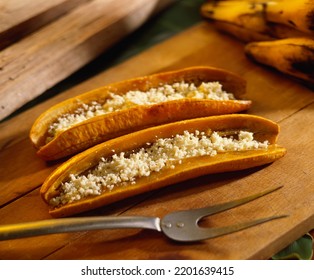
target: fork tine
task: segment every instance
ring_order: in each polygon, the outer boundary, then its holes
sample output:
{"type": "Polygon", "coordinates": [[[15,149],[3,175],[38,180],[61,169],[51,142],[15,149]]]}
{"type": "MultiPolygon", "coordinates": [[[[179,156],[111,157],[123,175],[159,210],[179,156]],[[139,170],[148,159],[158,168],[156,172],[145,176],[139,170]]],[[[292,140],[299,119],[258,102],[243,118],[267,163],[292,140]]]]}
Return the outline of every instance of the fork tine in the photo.
{"type": "Polygon", "coordinates": [[[280,186],[243,198],[229,202],[207,207],[203,208],[173,212],[166,215],[161,221],[161,228],[165,235],[174,240],[186,242],[203,240],[231,233],[269,221],[276,219],[287,217],[287,215],[273,216],[224,227],[214,228],[201,228],[198,224],[201,218],[227,210],[249,202],[279,189],[283,186],[280,186]]]}
{"type": "Polygon", "coordinates": [[[274,216],[263,218],[258,219],[241,223],[233,225],[223,227],[211,228],[200,228],[200,233],[197,240],[201,240],[208,239],[225,235],[239,231],[258,225],[272,220],[288,217],[288,215],[281,215],[279,216],[274,216]]]}
{"type": "Polygon", "coordinates": [[[197,209],[187,210],[191,212],[191,213],[197,220],[197,222],[203,217],[218,213],[244,204],[249,202],[266,195],[279,189],[283,187],[284,186],[280,186],[278,187],[272,188],[256,194],[243,198],[228,202],[207,207],[197,209]]]}
{"type": "Polygon", "coordinates": [[[273,216],[254,220],[233,225],[223,227],[211,228],[202,228],[197,225],[188,224],[184,224],[182,228],[174,226],[172,228],[162,227],[164,232],[166,236],[173,240],[183,242],[191,242],[200,241],[213,238],[243,230],[272,220],[288,217],[288,215],[282,215],[280,216],[273,216]]]}

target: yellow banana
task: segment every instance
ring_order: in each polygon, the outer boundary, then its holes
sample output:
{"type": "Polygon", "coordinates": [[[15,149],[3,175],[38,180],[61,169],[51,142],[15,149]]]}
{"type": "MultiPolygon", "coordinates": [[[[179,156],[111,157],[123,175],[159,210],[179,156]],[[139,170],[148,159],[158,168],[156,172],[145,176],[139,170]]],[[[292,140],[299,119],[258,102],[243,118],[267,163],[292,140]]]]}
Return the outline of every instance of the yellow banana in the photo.
{"type": "Polygon", "coordinates": [[[246,45],[245,50],[246,55],[257,62],[270,66],[282,72],[307,82],[307,84],[314,85],[314,40],[305,37],[303,38],[291,38],[271,41],[259,42],[253,42],[246,45]]]}
{"type": "MultiPolygon", "coordinates": [[[[311,26],[308,22],[314,12],[311,4],[314,0],[300,1],[289,0],[273,1],[240,0],[238,1],[227,0],[225,1],[213,1],[203,4],[201,8],[201,13],[204,18],[210,21],[220,30],[233,35],[239,39],[246,42],[255,41],[262,41],[294,37],[301,37],[305,36],[314,37],[314,33],[311,26]],[[292,13],[296,10],[296,14],[292,13]]],[[[314,25],[314,20],[312,19],[312,25],[314,25]]]]}
{"type": "Polygon", "coordinates": [[[232,1],[207,2],[201,6],[201,13],[204,18],[212,22],[215,27],[220,30],[233,35],[239,39],[246,42],[253,41],[270,40],[274,38],[270,35],[271,31],[264,18],[263,11],[264,10],[263,5],[259,4],[251,3],[247,1],[232,1]]]}
{"type": "Polygon", "coordinates": [[[267,1],[264,3],[265,7],[265,11],[266,21],[270,22],[279,23],[286,25],[306,33],[314,35],[314,0],[283,0],[279,1],[267,1]]]}

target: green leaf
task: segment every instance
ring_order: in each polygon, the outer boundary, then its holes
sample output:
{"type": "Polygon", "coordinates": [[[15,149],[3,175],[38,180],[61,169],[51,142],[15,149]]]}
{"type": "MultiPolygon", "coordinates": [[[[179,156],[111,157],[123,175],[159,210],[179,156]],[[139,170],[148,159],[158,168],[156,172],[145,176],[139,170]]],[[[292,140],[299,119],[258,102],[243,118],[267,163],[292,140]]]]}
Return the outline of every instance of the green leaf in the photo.
{"type": "Polygon", "coordinates": [[[306,234],[300,238],[292,243],[281,251],[273,256],[272,259],[275,260],[308,260],[312,259],[313,255],[313,238],[310,234],[306,234]]]}

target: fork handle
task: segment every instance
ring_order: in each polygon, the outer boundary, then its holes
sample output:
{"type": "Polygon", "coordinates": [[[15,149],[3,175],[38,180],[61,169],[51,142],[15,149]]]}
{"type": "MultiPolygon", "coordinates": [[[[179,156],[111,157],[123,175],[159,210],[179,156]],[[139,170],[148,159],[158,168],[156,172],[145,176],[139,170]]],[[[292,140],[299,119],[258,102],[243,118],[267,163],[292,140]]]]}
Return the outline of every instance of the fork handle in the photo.
{"type": "Polygon", "coordinates": [[[6,225],[0,226],[0,240],[6,240],[13,239],[57,233],[73,232],[89,230],[114,229],[123,228],[136,228],[149,229],[161,231],[160,224],[160,219],[157,217],[133,216],[123,216],[119,217],[92,217],[72,218],[54,219],[23,223],[6,225]]]}

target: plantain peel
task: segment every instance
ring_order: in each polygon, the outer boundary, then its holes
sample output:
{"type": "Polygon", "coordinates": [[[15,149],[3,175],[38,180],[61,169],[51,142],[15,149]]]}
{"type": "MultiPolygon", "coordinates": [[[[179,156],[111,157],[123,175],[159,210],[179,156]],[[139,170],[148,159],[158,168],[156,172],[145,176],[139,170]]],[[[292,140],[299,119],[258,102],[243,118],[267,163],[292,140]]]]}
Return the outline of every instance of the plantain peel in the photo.
{"type": "Polygon", "coordinates": [[[50,108],[37,118],[30,131],[30,138],[39,156],[45,160],[54,160],[72,155],[104,141],[148,127],[182,120],[208,116],[240,112],[249,108],[251,104],[251,100],[241,100],[246,90],[246,82],[240,77],[225,70],[208,67],[192,67],[174,71],[161,73],[123,81],[105,86],[64,101],[50,108]]]}
{"type": "Polygon", "coordinates": [[[298,38],[290,38],[272,41],[252,42],[245,46],[245,54],[252,60],[262,64],[267,65],[283,73],[290,75],[290,76],[300,80],[313,87],[314,83],[314,40],[306,37],[300,37],[298,38]]]}
{"type": "Polygon", "coordinates": [[[244,1],[226,0],[224,1],[210,1],[205,3],[201,6],[200,13],[205,19],[214,23],[219,29],[231,34],[245,41],[259,41],[272,40],[278,38],[300,37],[309,36],[313,38],[314,7],[313,0],[291,0],[269,1],[260,1],[252,0],[244,1]]]}
{"type": "Polygon", "coordinates": [[[231,114],[227,115],[213,116],[175,122],[145,129],[104,142],[76,155],[58,167],[46,180],[43,184],[40,191],[42,197],[49,206],[51,216],[58,217],[68,216],[97,208],[136,195],[207,174],[226,172],[246,169],[270,163],[284,156],[286,152],[285,148],[281,147],[276,144],[280,126],[269,120],[258,116],[243,114],[231,114]]]}

